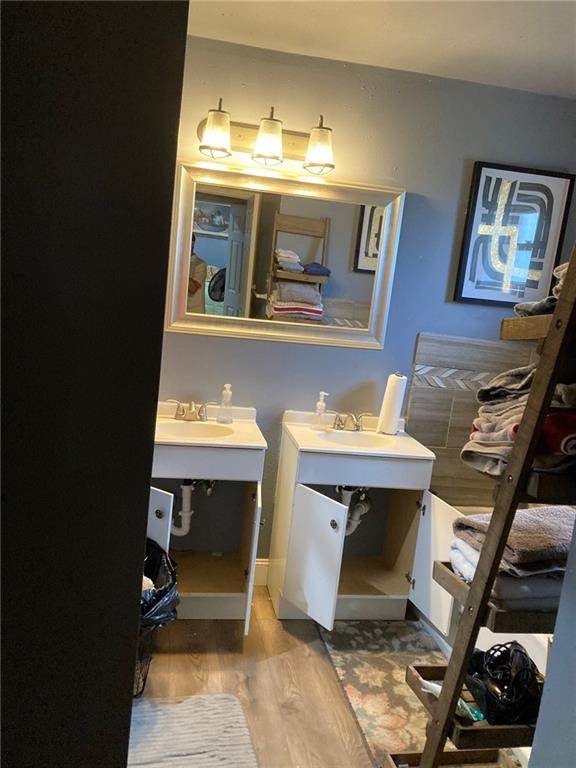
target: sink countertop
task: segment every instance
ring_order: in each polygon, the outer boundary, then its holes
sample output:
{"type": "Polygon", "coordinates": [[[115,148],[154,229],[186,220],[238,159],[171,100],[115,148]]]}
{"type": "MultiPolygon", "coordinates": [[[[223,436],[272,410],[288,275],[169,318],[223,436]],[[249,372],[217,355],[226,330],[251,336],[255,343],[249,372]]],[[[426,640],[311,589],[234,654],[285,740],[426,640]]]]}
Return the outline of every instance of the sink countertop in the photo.
{"type": "MultiPolygon", "coordinates": [[[[221,425],[227,428],[222,435],[197,435],[175,434],[155,435],[155,445],[174,445],[194,447],[222,448],[262,450],[267,449],[267,444],[256,422],[256,409],[239,407],[235,406],[233,410],[233,424],[221,425]]],[[[215,405],[206,407],[208,418],[206,422],[179,420],[167,415],[159,415],[167,411],[160,402],[159,406],[156,423],[168,425],[173,424],[182,425],[191,424],[191,433],[196,425],[217,425],[216,416],[219,406],[215,405]]],[[[185,431],[186,426],[179,427],[185,431]]]]}
{"type": "MultiPolygon", "coordinates": [[[[309,452],[340,454],[355,456],[373,456],[387,458],[432,461],[436,458],[434,453],[405,432],[401,432],[396,435],[379,435],[382,439],[382,446],[347,445],[343,442],[336,442],[326,438],[326,435],[335,432],[330,426],[334,418],[333,414],[324,418],[324,429],[317,428],[314,424],[314,414],[310,412],[285,411],[283,425],[287,434],[299,450],[309,452]]],[[[375,428],[377,417],[365,419],[369,428],[364,431],[376,438],[375,428]]],[[[338,433],[345,441],[346,430],[338,433]]],[[[350,432],[351,435],[357,435],[357,432],[350,432]]]]}

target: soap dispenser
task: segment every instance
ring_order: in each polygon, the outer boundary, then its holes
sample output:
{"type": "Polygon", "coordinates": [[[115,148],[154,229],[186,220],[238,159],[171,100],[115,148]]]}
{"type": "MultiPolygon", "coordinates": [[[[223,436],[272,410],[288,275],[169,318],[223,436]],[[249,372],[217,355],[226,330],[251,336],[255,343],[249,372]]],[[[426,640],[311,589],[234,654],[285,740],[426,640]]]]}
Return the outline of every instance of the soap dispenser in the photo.
{"type": "Polygon", "coordinates": [[[231,399],[232,401],[232,395],[231,384],[225,384],[223,389],[221,403],[217,414],[216,421],[225,424],[233,423],[231,399]]]}
{"type": "Polygon", "coordinates": [[[318,427],[323,427],[323,417],[325,413],[326,409],[325,397],[329,396],[329,393],[320,390],[318,402],[317,400],[315,410],[316,417],[315,422],[318,427]]]}

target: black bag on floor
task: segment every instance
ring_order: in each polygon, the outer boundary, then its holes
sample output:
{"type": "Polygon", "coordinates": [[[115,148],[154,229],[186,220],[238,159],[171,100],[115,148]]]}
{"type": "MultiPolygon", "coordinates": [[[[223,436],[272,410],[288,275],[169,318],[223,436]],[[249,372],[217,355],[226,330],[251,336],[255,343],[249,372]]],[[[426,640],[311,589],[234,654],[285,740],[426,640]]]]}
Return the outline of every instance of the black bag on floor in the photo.
{"type": "Polygon", "coordinates": [[[153,540],[148,538],[146,542],[146,553],[144,563],[144,575],[151,579],[155,585],[155,589],[146,590],[141,593],[141,628],[151,629],[161,627],[176,618],[176,610],[179,600],[176,565],[165,551],[153,540]]]}
{"type": "Polygon", "coordinates": [[[474,650],[470,662],[466,683],[476,702],[488,722],[493,725],[518,724],[532,724],[536,722],[541,699],[544,679],[523,646],[514,641],[504,644],[498,644],[492,647],[488,651],[474,650]]]}

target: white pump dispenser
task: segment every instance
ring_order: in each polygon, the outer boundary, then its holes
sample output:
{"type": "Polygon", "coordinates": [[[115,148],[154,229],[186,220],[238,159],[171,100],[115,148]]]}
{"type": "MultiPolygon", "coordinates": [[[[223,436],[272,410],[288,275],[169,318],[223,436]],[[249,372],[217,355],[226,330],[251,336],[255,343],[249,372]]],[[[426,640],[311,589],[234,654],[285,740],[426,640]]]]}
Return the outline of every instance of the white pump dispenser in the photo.
{"type": "Polygon", "coordinates": [[[232,395],[231,384],[227,383],[224,386],[221,403],[217,414],[216,421],[220,423],[229,424],[233,422],[231,401],[232,399],[232,395]]]}
{"type": "Polygon", "coordinates": [[[319,394],[319,399],[316,403],[315,411],[317,424],[321,427],[326,408],[325,398],[330,394],[321,390],[319,394]]]}

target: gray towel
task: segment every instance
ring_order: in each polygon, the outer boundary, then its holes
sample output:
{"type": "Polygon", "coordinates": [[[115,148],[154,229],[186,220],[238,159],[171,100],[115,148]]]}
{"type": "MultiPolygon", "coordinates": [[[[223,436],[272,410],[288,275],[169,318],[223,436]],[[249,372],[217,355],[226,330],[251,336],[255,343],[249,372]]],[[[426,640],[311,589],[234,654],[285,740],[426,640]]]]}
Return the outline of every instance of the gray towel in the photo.
{"type": "MultiPolygon", "coordinates": [[[[565,564],[571,543],[576,516],[576,511],[570,506],[544,506],[517,511],[504,552],[503,560],[513,564],[533,563],[540,561],[551,561],[565,564]]],[[[455,520],[453,524],[454,534],[476,549],[481,549],[485,539],[491,517],[490,513],[462,517],[455,520]]]]}
{"type": "Polygon", "coordinates": [[[529,392],[530,388],[536,369],[536,362],[528,365],[506,371],[498,374],[483,387],[479,388],[477,392],[477,399],[480,403],[511,400],[529,392]]]}
{"type": "Polygon", "coordinates": [[[553,314],[557,302],[557,298],[553,296],[549,296],[544,299],[537,301],[520,302],[514,306],[514,313],[521,317],[546,314],[553,314]]]}
{"type": "Polygon", "coordinates": [[[277,283],[278,299],[283,302],[305,303],[318,306],[321,302],[321,296],[317,284],[297,283],[286,281],[280,281],[277,283]]]}

